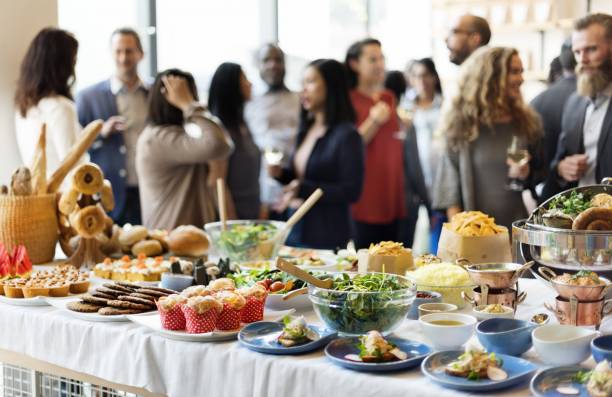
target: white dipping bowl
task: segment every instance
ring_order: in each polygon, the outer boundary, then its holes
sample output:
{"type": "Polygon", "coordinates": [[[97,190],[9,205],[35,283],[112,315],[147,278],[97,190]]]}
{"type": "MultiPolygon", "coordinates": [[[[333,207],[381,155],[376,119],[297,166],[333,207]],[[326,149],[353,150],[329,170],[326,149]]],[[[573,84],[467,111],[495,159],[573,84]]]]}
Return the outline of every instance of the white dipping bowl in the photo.
{"type": "Polygon", "coordinates": [[[550,324],[541,326],[535,329],[532,334],[532,338],[535,349],[542,361],[548,364],[557,366],[572,365],[576,365],[586,360],[591,354],[590,343],[592,339],[599,335],[599,332],[573,326],[567,325],[550,324]]]}
{"type": "Polygon", "coordinates": [[[468,315],[456,313],[439,313],[437,314],[428,314],[420,317],[419,321],[422,332],[434,348],[439,351],[448,350],[461,350],[461,347],[470,339],[474,332],[475,325],[478,321],[475,317],[468,315]],[[430,322],[439,320],[455,321],[461,322],[461,325],[438,325],[430,322]]]}
{"type": "Polygon", "coordinates": [[[481,305],[473,308],[472,313],[479,321],[481,321],[493,318],[505,318],[514,319],[514,310],[510,307],[506,306],[502,306],[503,310],[503,313],[491,313],[482,311],[487,305],[481,305]]]}

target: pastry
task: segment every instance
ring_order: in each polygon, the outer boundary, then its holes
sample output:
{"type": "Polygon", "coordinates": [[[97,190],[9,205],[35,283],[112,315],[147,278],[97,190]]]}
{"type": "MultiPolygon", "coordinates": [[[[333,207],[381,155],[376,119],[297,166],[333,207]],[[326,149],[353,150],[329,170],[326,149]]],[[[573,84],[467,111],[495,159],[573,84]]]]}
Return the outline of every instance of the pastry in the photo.
{"type": "Polygon", "coordinates": [[[145,310],[149,310],[151,306],[142,304],[136,303],[120,300],[110,300],[107,302],[107,306],[122,309],[145,310]]]}
{"type": "Polygon", "coordinates": [[[143,254],[148,257],[151,256],[155,256],[159,255],[163,253],[163,249],[162,245],[159,241],[155,240],[141,240],[133,245],[131,249],[132,254],[136,256],[143,254]]]}
{"type": "Polygon", "coordinates": [[[88,303],[81,301],[77,301],[79,302],[71,302],[66,305],[66,307],[70,310],[77,312],[86,313],[94,313],[99,311],[101,307],[101,306],[94,304],[88,303]]]}
{"type": "Polygon", "coordinates": [[[612,208],[600,207],[591,207],[580,213],[574,220],[572,226],[572,230],[612,230],[612,208]]]}
{"type": "Polygon", "coordinates": [[[211,281],[208,287],[211,291],[215,292],[220,291],[231,291],[235,290],[235,283],[232,279],[226,278],[220,278],[215,280],[211,281]]]}
{"type": "Polygon", "coordinates": [[[211,296],[197,296],[189,299],[186,303],[180,306],[185,318],[185,329],[187,333],[205,333],[214,331],[217,326],[217,321],[219,316],[223,309],[223,305],[218,300],[211,296]]]}
{"type": "Polygon", "coordinates": [[[67,283],[64,284],[54,285],[53,285],[49,287],[49,296],[54,297],[64,297],[68,296],[71,291],[70,292],[71,285],[67,283]]]}
{"type": "Polygon", "coordinates": [[[93,163],[87,163],[78,167],[74,173],[72,179],[72,185],[74,189],[81,193],[89,195],[94,195],[102,190],[103,182],[103,174],[99,166],[93,163]]]}
{"type": "Polygon", "coordinates": [[[186,321],[184,313],[181,306],[187,302],[187,298],[174,294],[161,298],[156,302],[160,318],[162,328],[172,330],[184,330],[186,327],[186,321]]]}
{"type": "Polygon", "coordinates": [[[170,251],[177,255],[193,257],[199,257],[204,255],[208,252],[209,242],[207,237],[203,230],[191,225],[186,225],[178,227],[171,232],[168,237],[168,243],[170,251]]]}
{"type": "Polygon", "coordinates": [[[119,238],[119,242],[122,247],[130,247],[136,243],[144,239],[148,236],[148,232],[147,228],[143,226],[138,225],[130,228],[126,230],[125,227],[119,238]]]}

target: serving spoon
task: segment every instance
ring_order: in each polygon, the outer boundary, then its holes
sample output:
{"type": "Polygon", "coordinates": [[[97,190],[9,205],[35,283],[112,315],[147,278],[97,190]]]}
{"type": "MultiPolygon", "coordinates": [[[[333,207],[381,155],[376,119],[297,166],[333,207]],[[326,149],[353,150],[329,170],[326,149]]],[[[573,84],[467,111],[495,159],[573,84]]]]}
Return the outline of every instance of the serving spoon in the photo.
{"type": "Polygon", "coordinates": [[[331,289],[333,284],[333,280],[329,279],[321,280],[315,277],[309,273],[303,270],[289,262],[279,257],[277,258],[276,267],[278,269],[292,275],[308,284],[314,285],[316,287],[324,289],[331,289]]]}

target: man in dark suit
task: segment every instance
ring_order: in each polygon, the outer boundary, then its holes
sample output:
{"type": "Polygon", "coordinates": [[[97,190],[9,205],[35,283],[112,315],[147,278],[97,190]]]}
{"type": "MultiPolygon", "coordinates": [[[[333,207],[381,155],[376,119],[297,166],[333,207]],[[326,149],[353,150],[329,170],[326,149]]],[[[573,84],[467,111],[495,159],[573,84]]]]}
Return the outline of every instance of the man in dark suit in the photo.
{"type": "Polygon", "coordinates": [[[132,28],[121,28],[111,34],[111,48],[116,68],[113,76],[81,91],[76,99],[79,121],[83,126],[96,119],[108,121],[89,151],[91,161],[99,165],[107,178],[111,182],[115,199],[115,208],[110,215],[117,224],[131,223],[141,224],[141,214],[139,192],[135,164],[135,154],[138,137],[145,126],[147,115],[147,89],[140,78],[137,70],[138,64],[143,58],[144,54],[139,36],[132,28]]]}
{"type": "Polygon", "coordinates": [[[612,175],[612,16],[605,14],[590,14],[576,21],[572,35],[572,48],[578,63],[577,69],[577,93],[568,100],[564,111],[562,123],[562,132],[556,156],[551,166],[551,172],[544,188],[543,196],[549,197],[565,189],[597,183],[603,178],[612,175]]]}
{"type": "Polygon", "coordinates": [[[562,129],[562,122],[563,110],[569,97],[576,91],[576,79],[575,72],[576,62],[571,47],[571,42],[566,42],[562,47],[559,59],[562,69],[562,76],[545,90],[532,100],[531,105],[540,115],[542,119],[544,132],[543,143],[543,152],[544,158],[541,164],[548,169],[555,156],[559,139],[562,129]]]}

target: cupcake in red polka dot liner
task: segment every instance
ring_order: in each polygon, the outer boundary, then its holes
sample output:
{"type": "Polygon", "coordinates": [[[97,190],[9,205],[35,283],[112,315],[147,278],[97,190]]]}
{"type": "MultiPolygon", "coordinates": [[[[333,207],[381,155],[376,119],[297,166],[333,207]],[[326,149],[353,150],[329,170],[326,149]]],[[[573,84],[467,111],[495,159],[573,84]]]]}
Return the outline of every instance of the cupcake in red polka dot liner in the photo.
{"type": "Polygon", "coordinates": [[[227,331],[240,329],[241,323],[241,312],[246,304],[246,299],[241,295],[233,291],[222,291],[215,294],[215,298],[221,302],[224,307],[217,320],[217,329],[227,331]]]}
{"type": "Polygon", "coordinates": [[[170,330],[185,330],[185,317],[180,306],[187,302],[187,298],[183,296],[175,294],[172,295],[164,296],[157,300],[156,303],[160,316],[161,324],[162,328],[170,330]]]}
{"type": "Polygon", "coordinates": [[[180,294],[186,298],[191,298],[197,296],[208,296],[213,294],[213,292],[211,291],[206,287],[202,285],[194,285],[196,286],[191,286],[182,291],[180,294]]]}
{"type": "Polygon", "coordinates": [[[212,280],[208,285],[207,289],[213,293],[216,293],[224,291],[235,291],[236,289],[234,280],[227,278],[218,278],[220,279],[212,280]]]}
{"type": "Polygon", "coordinates": [[[263,320],[265,302],[269,291],[263,286],[259,284],[255,284],[249,287],[244,287],[238,290],[238,293],[244,297],[247,302],[241,312],[241,321],[244,323],[250,323],[263,320]]]}
{"type": "Polygon", "coordinates": [[[194,334],[208,333],[214,331],[216,327],[219,315],[223,309],[223,304],[215,298],[211,296],[196,296],[188,299],[181,307],[185,317],[185,329],[187,333],[194,334]]]}

